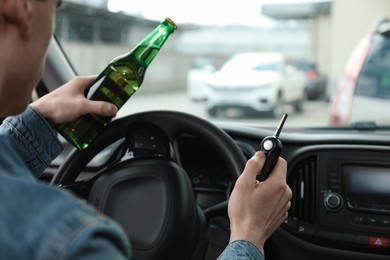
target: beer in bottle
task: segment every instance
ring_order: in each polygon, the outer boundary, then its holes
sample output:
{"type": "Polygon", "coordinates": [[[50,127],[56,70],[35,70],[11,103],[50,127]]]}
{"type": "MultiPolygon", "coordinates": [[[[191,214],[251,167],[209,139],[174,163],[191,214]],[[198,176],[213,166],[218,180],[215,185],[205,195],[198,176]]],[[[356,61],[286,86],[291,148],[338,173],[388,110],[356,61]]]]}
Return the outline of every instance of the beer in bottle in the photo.
{"type": "MultiPolygon", "coordinates": [[[[97,100],[110,102],[115,104],[119,110],[131,96],[138,90],[142,83],[145,75],[146,70],[168,38],[177,28],[176,24],[170,19],[166,18],[145,38],[131,51],[112,60],[97,78],[88,91],[87,98],[91,100],[97,100]]],[[[80,151],[87,148],[90,144],[103,130],[106,125],[111,121],[112,117],[102,117],[95,114],[88,114],[82,116],[74,121],[69,123],[59,125],[57,129],[60,134],[80,151]]]]}

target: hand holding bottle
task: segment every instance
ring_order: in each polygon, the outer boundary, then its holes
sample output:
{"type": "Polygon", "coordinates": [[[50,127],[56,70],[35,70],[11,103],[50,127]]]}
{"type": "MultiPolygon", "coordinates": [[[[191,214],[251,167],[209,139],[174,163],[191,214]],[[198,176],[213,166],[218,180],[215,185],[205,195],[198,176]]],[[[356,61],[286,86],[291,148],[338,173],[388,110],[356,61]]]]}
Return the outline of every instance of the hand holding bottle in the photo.
{"type": "MultiPolygon", "coordinates": [[[[106,101],[112,103],[119,109],[123,106],[130,97],[138,90],[142,83],[145,75],[146,70],[167,40],[177,27],[171,19],[167,18],[158,26],[130,52],[114,59],[109,64],[97,78],[88,91],[87,98],[91,100],[106,101]]],[[[75,120],[69,123],[59,125],[57,129],[59,133],[79,150],[87,148],[94,139],[103,131],[105,127],[111,120],[113,116],[101,116],[91,113],[86,114],[75,120]]]]}
{"type": "Polygon", "coordinates": [[[40,114],[52,124],[56,125],[72,121],[85,114],[92,113],[102,116],[115,116],[118,110],[116,106],[111,103],[102,101],[92,101],[85,98],[84,94],[87,88],[95,81],[96,77],[94,76],[86,76],[82,77],[80,76],[73,79],[64,85],[37,100],[31,104],[40,114]]]}

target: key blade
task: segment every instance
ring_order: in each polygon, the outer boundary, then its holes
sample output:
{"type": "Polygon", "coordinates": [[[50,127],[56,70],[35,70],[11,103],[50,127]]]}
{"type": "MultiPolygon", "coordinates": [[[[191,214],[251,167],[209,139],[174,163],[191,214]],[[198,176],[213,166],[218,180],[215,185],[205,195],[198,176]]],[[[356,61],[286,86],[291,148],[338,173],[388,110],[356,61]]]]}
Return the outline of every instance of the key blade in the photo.
{"type": "Polygon", "coordinates": [[[279,137],[281,131],[288,116],[288,115],[289,114],[285,113],[282,118],[277,129],[276,130],[274,134],[275,137],[279,137]]]}

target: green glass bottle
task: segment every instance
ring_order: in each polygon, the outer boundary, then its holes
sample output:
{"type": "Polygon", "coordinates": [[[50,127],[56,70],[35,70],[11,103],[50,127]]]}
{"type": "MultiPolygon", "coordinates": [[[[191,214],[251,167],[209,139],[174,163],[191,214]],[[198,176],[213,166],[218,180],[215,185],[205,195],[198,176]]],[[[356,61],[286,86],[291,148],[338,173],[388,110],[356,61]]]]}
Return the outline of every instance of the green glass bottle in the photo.
{"type": "MultiPolygon", "coordinates": [[[[177,28],[176,24],[170,19],[166,18],[145,38],[131,51],[112,60],[97,78],[93,85],[88,90],[87,98],[91,100],[97,100],[110,102],[115,104],[119,110],[133,94],[138,90],[142,83],[145,75],[146,70],[168,38],[177,28]]],[[[74,121],[69,123],[59,125],[56,130],[67,140],[79,150],[87,148],[90,144],[103,130],[106,125],[111,121],[112,117],[103,117],[92,114],[88,114],[82,116],[74,121]]]]}

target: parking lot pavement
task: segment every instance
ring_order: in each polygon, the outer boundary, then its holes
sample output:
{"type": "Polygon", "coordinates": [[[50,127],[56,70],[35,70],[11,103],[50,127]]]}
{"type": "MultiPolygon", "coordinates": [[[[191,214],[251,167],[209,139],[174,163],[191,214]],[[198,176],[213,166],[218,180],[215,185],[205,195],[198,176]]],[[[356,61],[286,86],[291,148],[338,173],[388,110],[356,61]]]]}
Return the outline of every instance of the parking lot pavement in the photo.
{"type": "MultiPolygon", "coordinates": [[[[197,116],[215,121],[227,121],[231,120],[244,123],[268,126],[273,126],[278,124],[280,120],[279,118],[270,118],[262,115],[254,116],[236,115],[224,117],[211,118],[208,116],[204,103],[191,101],[185,93],[168,93],[156,95],[139,93],[136,93],[124,106],[118,113],[118,117],[145,111],[160,110],[176,110],[193,114],[197,116]]],[[[328,126],[328,103],[324,101],[305,101],[302,112],[298,113],[289,107],[284,108],[289,115],[286,126],[300,127],[305,126],[328,126]]]]}

